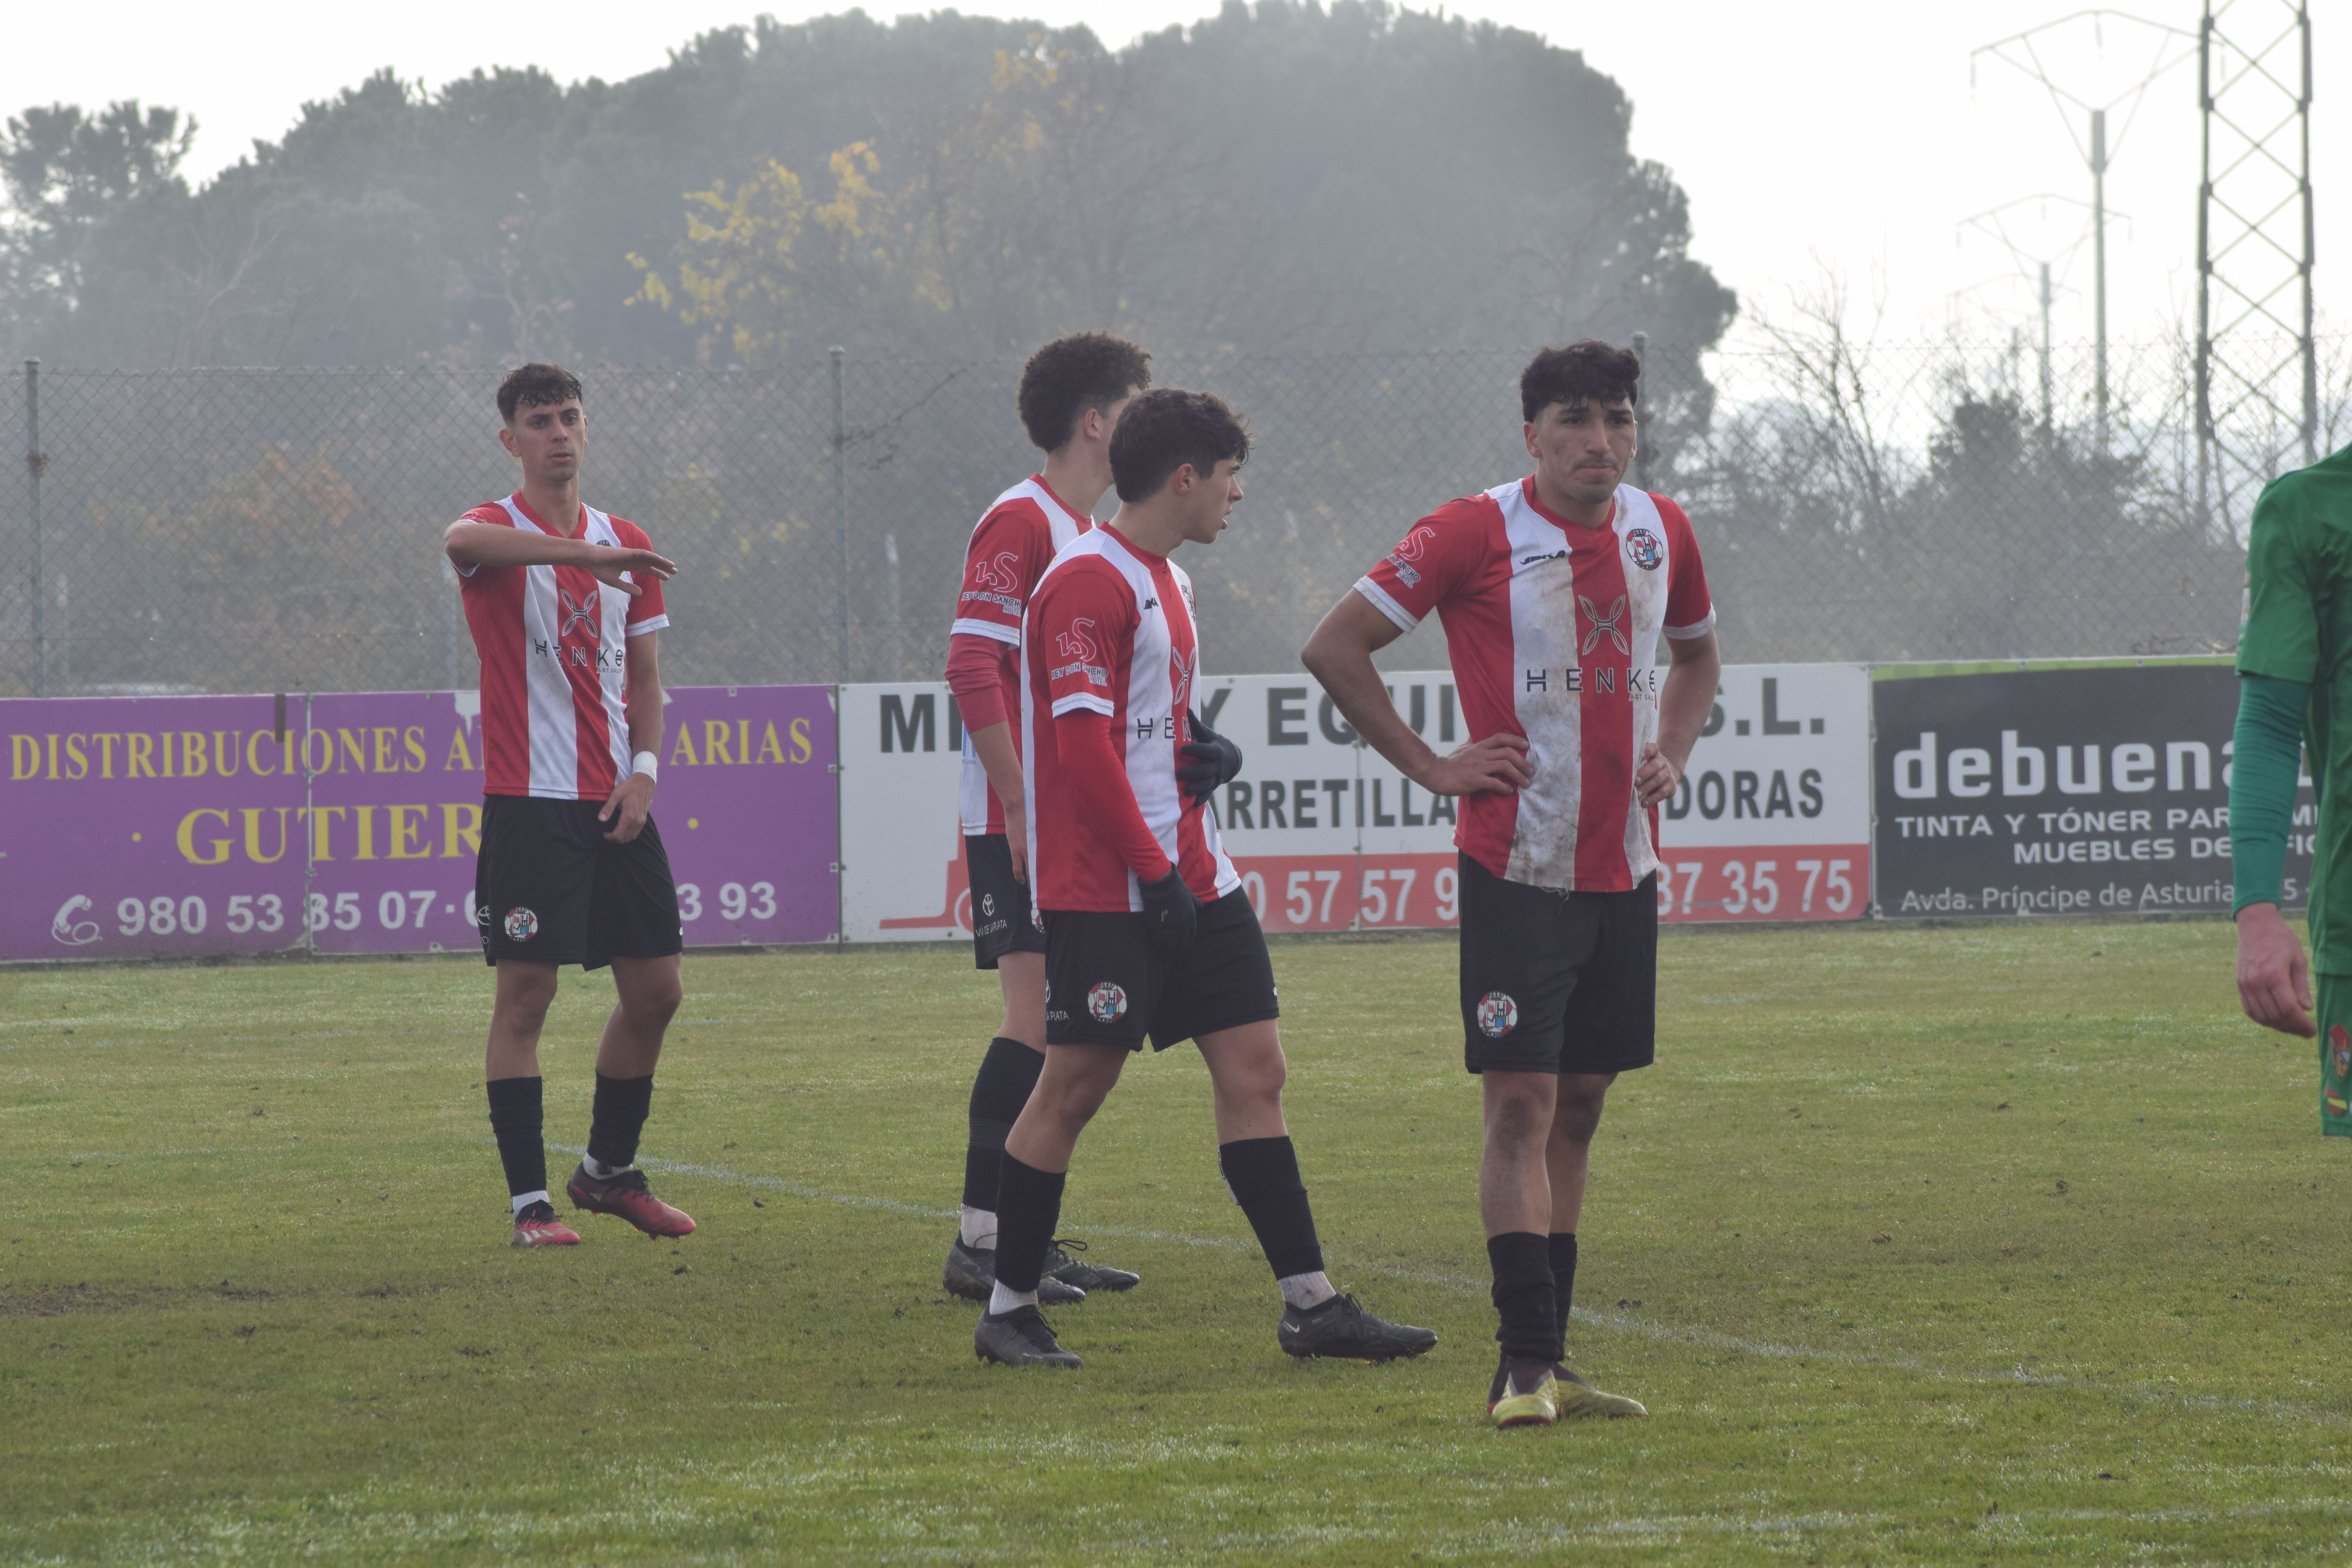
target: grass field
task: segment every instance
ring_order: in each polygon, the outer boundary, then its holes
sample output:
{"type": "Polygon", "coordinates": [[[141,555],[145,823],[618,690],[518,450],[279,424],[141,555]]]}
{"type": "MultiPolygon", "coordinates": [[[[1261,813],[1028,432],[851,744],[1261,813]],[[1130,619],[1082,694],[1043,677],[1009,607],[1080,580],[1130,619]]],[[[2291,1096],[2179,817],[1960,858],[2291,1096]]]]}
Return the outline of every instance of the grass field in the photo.
{"type": "MultiPolygon", "coordinates": [[[[1570,1359],[1651,1405],[1653,1419],[1496,1434],[1482,1424],[1492,1332],[1475,1204],[1476,1090],[1460,1069],[1448,940],[1279,944],[1293,1122],[1337,1282],[1444,1339],[1425,1360],[1388,1367],[1290,1363],[1275,1347],[1276,1292],[1217,1177],[1204,1073],[1188,1050],[1137,1065],[1079,1151],[1064,1226],[1146,1277],[1139,1290],[1057,1314],[1084,1373],[1023,1375],[973,1363],[971,1308],[938,1288],[961,1168],[964,1093],[992,1021],[993,985],[957,950],[693,959],[646,1140],[660,1192],[699,1217],[698,1236],[658,1245],[597,1219],[578,1250],[514,1253],[478,1077],[487,977],[467,963],[68,969],[0,974],[0,1121],[11,1178],[0,1249],[0,1561],[756,1562],[2163,1563],[2337,1560],[2352,1550],[2352,1387],[2347,1387],[2346,1151],[2318,1138],[2311,1054],[2237,1017],[2222,924],[2017,925],[1968,929],[1680,933],[1664,942],[1661,1064],[1620,1084],[1597,1146],[1570,1359]]],[[[548,1037],[550,1140],[584,1138],[591,1038],[610,986],[570,977],[548,1037]]]]}

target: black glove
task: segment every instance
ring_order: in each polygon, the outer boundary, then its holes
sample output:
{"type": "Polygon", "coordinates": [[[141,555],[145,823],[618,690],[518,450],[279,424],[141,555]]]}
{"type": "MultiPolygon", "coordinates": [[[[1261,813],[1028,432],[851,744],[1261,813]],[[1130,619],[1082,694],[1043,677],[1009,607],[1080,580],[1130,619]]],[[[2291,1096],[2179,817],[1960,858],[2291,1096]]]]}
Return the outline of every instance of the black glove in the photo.
{"type": "Polygon", "coordinates": [[[1147,937],[1158,955],[1171,961],[1190,946],[1196,933],[1199,908],[1198,900],[1182,879],[1180,869],[1171,865],[1171,870],[1159,879],[1139,884],[1147,937]]]}
{"type": "Polygon", "coordinates": [[[1182,789],[1197,802],[1207,802],[1219,787],[1239,775],[1243,765],[1242,751],[1234,742],[1213,731],[1196,712],[1188,714],[1190,739],[1180,750],[1184,760],[1175,771],[1182,789]]]}

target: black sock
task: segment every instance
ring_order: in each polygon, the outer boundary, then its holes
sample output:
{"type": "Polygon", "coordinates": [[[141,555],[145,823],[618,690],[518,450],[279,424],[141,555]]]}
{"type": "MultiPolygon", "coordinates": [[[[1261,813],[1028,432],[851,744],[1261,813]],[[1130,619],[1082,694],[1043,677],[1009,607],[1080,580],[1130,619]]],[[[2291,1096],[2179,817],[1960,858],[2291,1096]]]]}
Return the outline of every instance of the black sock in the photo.
{"type": "Polygon", "coordinates": [[[489,1080],[486,1083],[490,1120],[511,1197],[547,1188],[542,1128],[542,1079],[534,1077],[489,1080]]]}
{"type": "Polygon", "coordinates": [[[1306,1190],[1301,1178],[1291,1138],[1284,1137],[1241,1140],[1223,1144],[1219,1151],[1221,1168],[1229,1189],[1247,1218],[1276,1279],[1322,1271],[1324,1265],[1306,1190]]]}
{"type": "Polygon", "coordinates": [[[997,1199],[1001,1161],[1005,1142],[1042,1073],[1043,1054],[1011,1037],[996,1037],[991,1042],[973,1083],[969,1108],[969,1130],[962,1205],[972,1209],[992,1210],[997,1199]]]}
{"type": "Polygon", "coordinates": [[[1554,1281],[1556,1310],[1563,1339],[1570,1316],[1578,1252],[1576,1233],[1553,1233],[1548,1237],[1550,1266],[1554,1281]]]}
{"type": "Polygon", "coordinates": [[[1034,1292],[1038,1288],[1045,1255],[1058,1220],[1066,1173],[1045,1172],[1029,1166],[1006,1151],[1001,1157],[1000,1184],[994,1202],[999,1223],[995,1278],[1009,1290],[1034,1292]]]}
{"type": "Polygon", "coordinates": [[[1514,1231],[1488,1238],[1487,1245],[1493,1274],[1492,1298],[1501,1321],[1496,1337],[1507,1357],[1555,1363],[1562,1358],[1563,1342],[1553,1298],[1554,1287],[1546,1236],[1514,1231]]]}
{"type": "Polygon", "coordinates": [[[634,1163],[642,1130],[648,1115],[653,1079],[650,1074],[638,1078],[623,1079],[608,1077],[600,1071],[596,1074],[587,1153],[605,1167],[625,1167],[634,1163]]]}

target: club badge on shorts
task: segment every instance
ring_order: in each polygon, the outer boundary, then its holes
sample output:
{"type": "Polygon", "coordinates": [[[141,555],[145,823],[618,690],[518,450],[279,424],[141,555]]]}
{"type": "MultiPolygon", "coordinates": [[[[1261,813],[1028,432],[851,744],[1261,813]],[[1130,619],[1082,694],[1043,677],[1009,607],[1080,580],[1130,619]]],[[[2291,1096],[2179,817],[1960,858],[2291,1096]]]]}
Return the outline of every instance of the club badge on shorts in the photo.
{"type": "Polygon", "coordinates": [[[1479,1001],[1476,1011],[1476,1021],[1481,1032],[1490,1038],[1501,1038],[1513,1031],[1518,1019],[1518,1012],[1515,1000],[1507,994],[1497,991],[1486,993],[1479,1001]]]}
{"type": "Polygon", "coordinates": [[[1128,1009],[1128,999],[1123,988],[1115,983],[1107,981],[1096,984],[1087,994],[1087,1006],[1090,1016],[1098,1023],[1108,1024],[1121,1017],[1128,1009]]]}
{"type": "Polygon", "coordinates": [[[534,911],[528,908],[519,906],[508,911],[503,921],[503,929],[509,940],[520,943],[532,940],[540,930],[540,921],[534,911]]]}

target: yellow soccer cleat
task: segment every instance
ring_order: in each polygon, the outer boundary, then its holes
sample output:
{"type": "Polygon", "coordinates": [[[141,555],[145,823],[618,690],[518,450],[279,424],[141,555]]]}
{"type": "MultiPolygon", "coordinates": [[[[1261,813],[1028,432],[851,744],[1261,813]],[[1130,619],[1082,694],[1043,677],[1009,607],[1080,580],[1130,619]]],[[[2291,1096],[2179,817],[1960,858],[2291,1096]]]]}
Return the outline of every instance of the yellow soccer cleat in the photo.
{"type": "MultiPolygon", "coordinates": [[[[1551,1368],[1539,1367],[1531,1373],[1524,1370],[1514,1378],[1509,1359],[1506,1357],[1499,1364],[1489,1392],[1488,1413],[1496,1428],[1551,1425],[1557,1418],[1555,1396],[1556,1384],[1551,1368]]],[[[1523,1370],[1532,1363],[1520,1363],[1523,1370]]]]}
{"type": "Polygon", "coordinates": [[[1617,1418],[1647,1416],[1646,1407],[1634,1399],[1598,1389],[1563,1365],[1555,1365],[1549,1381],[1556,1415],[1561,1418],[1596,1416],[1617,1418]]]}

